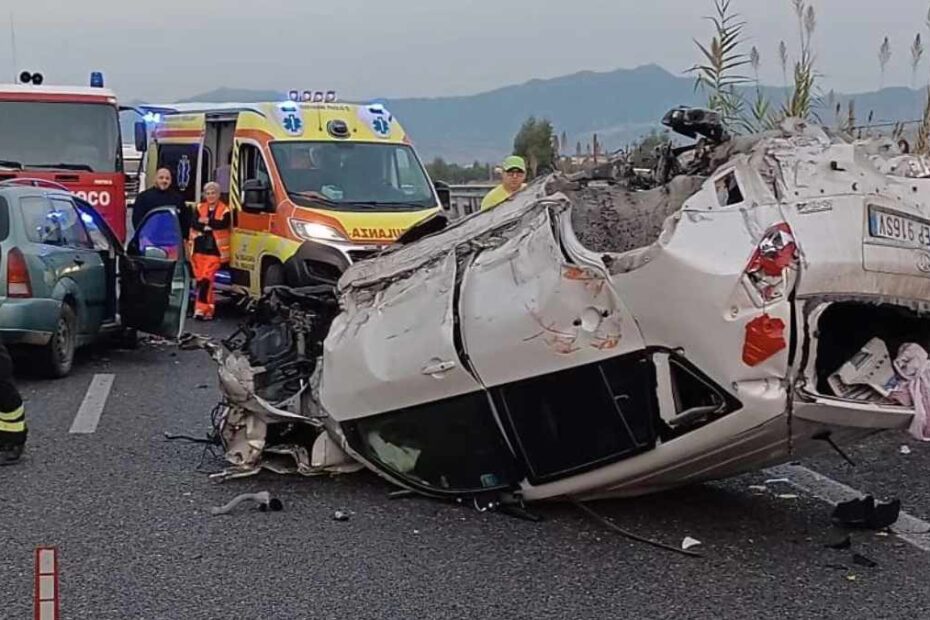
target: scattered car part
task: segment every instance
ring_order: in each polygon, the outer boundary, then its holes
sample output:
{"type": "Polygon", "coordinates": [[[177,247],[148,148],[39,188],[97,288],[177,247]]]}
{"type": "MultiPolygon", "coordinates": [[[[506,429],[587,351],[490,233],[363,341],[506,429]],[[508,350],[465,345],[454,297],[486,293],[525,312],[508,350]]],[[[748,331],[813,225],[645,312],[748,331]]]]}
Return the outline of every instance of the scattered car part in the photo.
{"type": "Polygon", "coordinates": [[[591,518],[612,531],[624,537],[634,541],[643,543],[692,557],[703,557],[702,555],[686,548],[680,548],[643,537],[619,527],[611,521],[599,514],[587,505],[573,498],[566,498],[581,511],[591,518]]]}
{"type": "Polygon", "coordinates": [[[211,507],[211,515],[219,515],[228,514],[240,504],[247,501],[256,503],[261,511],[279,511],[283,509],[283,503],[276,498],[272,498],[269,492],[265,491],[260,492],[241,494],[226,504],[220,507],[211,507]]]}
{"type": "Polygon", "coordinates": [[[898,498],[886,503],[876,503],[873,496],[869,495],[841,503],[836,506],[831,516],[831,520],[837,525],[849,528],[879,530],[889,527],[897,521],[900,513],[901,503],[898,498]]]}
{"type": "Polygon", "coordinates": [[[878,563],[871,559],[858,553],[854,553],[852,557],[853,563],[857,565],[866,567],[871,568],[877,567],[878,563]]]}

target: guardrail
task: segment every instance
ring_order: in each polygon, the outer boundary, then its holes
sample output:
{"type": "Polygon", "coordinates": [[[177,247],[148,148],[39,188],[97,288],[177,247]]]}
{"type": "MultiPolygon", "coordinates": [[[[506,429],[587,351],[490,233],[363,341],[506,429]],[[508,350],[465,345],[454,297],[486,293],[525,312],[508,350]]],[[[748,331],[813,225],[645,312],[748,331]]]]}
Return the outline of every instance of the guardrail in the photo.
{"type": "Polygon", "coordinates": [[[480,210],[480,204],[485,195],[495,187],[495,184],[469,184],[467,185],[450,185],[450,211],[453,218],[456,219],[463,217],[480,210]]]}

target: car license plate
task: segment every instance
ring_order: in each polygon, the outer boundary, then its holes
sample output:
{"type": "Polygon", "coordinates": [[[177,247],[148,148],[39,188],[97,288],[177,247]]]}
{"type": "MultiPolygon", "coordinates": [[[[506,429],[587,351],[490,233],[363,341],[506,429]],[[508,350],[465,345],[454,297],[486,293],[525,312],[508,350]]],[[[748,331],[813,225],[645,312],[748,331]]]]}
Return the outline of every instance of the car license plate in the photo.
{"type": "Polygon", "coordinates": [[[871,237],[892,241],[896,245],[907,247],[930,249],[930,222],[907,215],[874,207],[869,207],[869,232],[871,237]]]}

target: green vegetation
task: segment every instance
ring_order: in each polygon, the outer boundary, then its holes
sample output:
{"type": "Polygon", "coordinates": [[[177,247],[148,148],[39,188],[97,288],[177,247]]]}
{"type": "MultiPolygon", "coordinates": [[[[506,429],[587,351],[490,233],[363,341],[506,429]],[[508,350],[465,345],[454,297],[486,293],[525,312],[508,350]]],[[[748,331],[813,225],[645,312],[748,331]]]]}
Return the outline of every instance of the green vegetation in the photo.
{"type": "Polygon", "coordinates": [[[531,115],[523,124],[514,139],[513,150],[514,154],[520,155],[526,160],[528,169],[528,177],[532,178],[542,171],[551,171],[555,169],[555,163],[558,156],[558,142],[551,122],[546,119],[538,120],[531,115]]]}
{"type": "Polygon", "coordinates": [[[461,184],[487,182],[493,181],[493,170],[491,164],[483,164],[477,161],[467,167],[452,163],[447,163],[442,157],[438,157],[425,166],[431,178],[453,184],[461,184]]]}

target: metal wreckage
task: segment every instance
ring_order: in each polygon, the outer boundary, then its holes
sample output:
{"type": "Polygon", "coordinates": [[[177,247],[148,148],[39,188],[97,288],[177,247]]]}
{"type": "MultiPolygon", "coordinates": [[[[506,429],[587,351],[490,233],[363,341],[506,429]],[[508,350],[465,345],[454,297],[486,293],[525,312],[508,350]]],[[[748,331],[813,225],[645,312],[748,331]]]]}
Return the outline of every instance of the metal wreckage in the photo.
{"type": "Polygon", "coordinates": [[[762,134],[729,138],[713,112],[679,107],[665,116],[664,123],[698,141],[689,147],[666,147],[653,173],[641,176],[619,159],[590,172],[541,178],[495,209],[449,223],[440,218],[420,224],[379,256],[349,266],[336,285],[270,288],[253,304],[240,331],[221,343],[193,337],[185,345],[206,347],[218,364],[223,399],[212,417],[230,466],[219,478],[253,475],[262,468],[308,475],[349,472],[366,467],[399,486],[434,497],[498,497],[502,502],[635,495],[732,475],[794,459],[880,430],[909,428],[914,437],[929,439],[930,398],[930,161],[901,153],[890,140],[855,141],[794,119],[762,134]]]}

